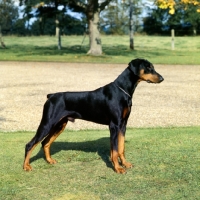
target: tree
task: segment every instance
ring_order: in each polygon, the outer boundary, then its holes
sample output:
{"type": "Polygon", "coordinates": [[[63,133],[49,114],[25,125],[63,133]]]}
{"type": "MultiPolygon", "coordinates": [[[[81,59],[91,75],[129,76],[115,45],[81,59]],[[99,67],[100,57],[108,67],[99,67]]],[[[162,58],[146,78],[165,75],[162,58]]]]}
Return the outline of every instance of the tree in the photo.
{"type": "MultiPolygon", "coordinates": [[[[30,15],[32,13],[32,9],[37,3],[39,6],[41,11],[43,8],[43,11],[48,8],[48,12],[42,12],[44,17],[44,13],[46,13],[47,18],[48,17],[52,16],[56,16],[56,20],[58,19],[57,17],[61,12],[59,12],[58,6],[63,6],[62,12],[63,11],[67,8],[67,6],[74,11],[83,13],[86,16],[88,24],[89,34],[90,48],[88,52],[88,54],[96,55],[100,55],[102,54],[102,50],[101,41],[99,30],[99,16],[101,11],[105,9],[105,7],[113,0],[106,0],[102,1],[94,0],[64,0],[45,0],[41,3],[40,0],[31,1],[27,0],[20,0],[21,6],[22,4],[26,5],[25,12],[30,15]]],[[[56,24],[59,28],[60,22],[56,24]]]]}
{"type": "Polygon", "coordinates": [[[122,1],[120,2],[117,0],[114,1],[116,2],[111,2],[102,12],[100,18],[101,31],[106,33],[107,34],[119,34],[117,35],[127,34],[128,32],[128,20],[129,20],[128,16],[128,12],[129,6],[122,1]]]}
{"type": "Polygon", "coordinates": [[[195,9],[193,5],[189,5],[187,9],[180,9],[175,11],[177,12],[173,15],[169,13],[167,9],[163,9],[157,8],[159,7],[150,10],[149,13],[148,17],[145,17],[143,21],[144,21],[144,31],[148,34],[161,34],[161,35],[165,34],[169,35],[171,31],[171,29],[174,29],[177,36],[186,35],[190,35],[194,32],[198,32],[193,30],[195,26],[195,30],[197,30],[198,26],[199,24],[200,26],[200,17],[199,13],[196,12],[196,7],[195,9]]]}
{"type": "Polygon", "coordinates": [[[29,34],[29,30],[26,26],[26,19],[22,18],[23,19],[19,18],[21,19],[18,18],[14,23],[13,25],[12,34],[20,35],[24,36],[28,34],[29,34]]]}
{"type": "Polygon", "coordinates": [[[156,4],[162,9],[169,9],[169,13],[174,15],[176,8],[177,10],[181,8],[187,9],[187,6],[192,4],[193,5],[196,7],[196,11],[199,12],[200,12],[200,2],[197,0],[156,0],[156,4]]]}
{"type": "Polygon", "coordinates": [[[100,26],[99,21],[100,23],[100,12],[106,8],[106,7],[112,0],[99,1],[97,0],[78,1],[74,0],[69,0],[69,5],[72,10],[84,13],[87,19],[89,35],[90,48],[87,54],[96,55],[101,55],[102,53],[102,47],[100,33],[100,29],[99,31],[100,26]]]}
{"type": "MultiPolygon", "coordinates": [[[[130,41],[130,49],[134,50],[134,28],[136,27],[136,23],[138,15],[141,14],[141,9],[139,5],[142,2],[139,0],[128,0],[129,8],[129,25],[130,41]],[[133,18],[135,17],[136,19],[133,18]]],[[[125,3],[125,0],[122,1],[125,3]]]]}
{"type": "MultiPolygon", "coordinates": [[[[60,23],[61,34],[64,35],[83,35],[85,31],[85,22],[84,18],[80,20],[81,19],[78,19],[66,14],[60,23]]],[[[55,35],[56,27],[55,20],[52,18],[46,18],[44,22],[43,20],[42,30],[43,29],[42,33],[45,35],[49,35],[51,36],[55,35]]],[[[41,35],[40,26],[40,19],[36,19],[29,27],[29,30],[31,34],[36,35],[41,35]]]]}
{"type": "Polygon", "coordinates": [[[45,0],[42,2],[39,0],[29,1],[31,0],[20,0],[20,5],[25,5],[24,13],[25,11],[25,17],[29,19],[33,17],[37,17],[39,20],[39,24],[40,34],[43,35],[44,33],[45,21],[48,19],[54,19],[56,30],[56,35],[58,38],[58,49],[61,49],[61,22],[65,13],[66,9],[67,1],[65,0],[45,0]],[[62,6],[62,9],[59,9],[59,6],[62,6]]]}
{"type": "Polygon", "coordinates": [[[199,10],[200,4],[200,2],[195,0],[182,0],[176,1],[172,0],[168,1],[162,0],[158,0],[157,3],[159,7],[159,8],[163,9],[168,10],[170,15],[168,20],[167,23],[171,25],[173,25],[180,24],[176,26],[178,30],[182,29],[182,31],[184,31],[190,27],[192,26],[194,36],[197,32],[197,28],[200,23],[200,13],[199,15],[200,9],[199,10]],[[179,25],[182,24],[182,27],[179,25]],[[175,11],[176,9],[176,13],[175,11]],[[185,25],[185,29],[184,27],[185,25]]]}
{"type": "Polygon", "coordinates": [[[0,41],[3,47],[2,30],[9,32],[12,30],[13,26],[14,19],[15,20],[16,20],[18,16],[18,10],[16,6],[14,5],[14,1],[12,0],[0,0],[0,41]]]}
{"type": "Polygon", "coordinates": [[[134,32],[133,27],[134,27],[133,22],[134,24],[133,17],[133,0],[129,0],[130,7],[129,16],[129,25],[130,29],[129,27],[130,33],[130,49],[134,50],[134,40],[133,36],[134,32]]]}
{"type": "Polygon", "coordinates": [[[148,12],[148,16],[143,18],[144,27],[143,31],[150,35],[157,34],[164,34],[163,27],[168,26],[168,24],[163,22],[167,22],[169,18],[169,15],[167,11],[162,9],[155,8],[151,9],[149,8],[148,12]]]}
{"type": "Polygon", "coordinates": [[[56,1],[50,2],[46,2],[46,4],[43,2],[40,3],[36,5],[37,7],[37,16],[39,17],[40,23],[40,31],[43,35],[44,33],[44,29],[45,21],[49,19],[53,18],[55,22],[56,31],[56,35],[58,38],[58,47],[59,51],[62,47],[61,42],[61,26],[65,11],[66,11],[66,4],[65,2],[55,0],[56,1]],[[57,8],[61,5],[63,6],[63,8],[61,10],[57,8]],[[61,4],[60,2],[61,2],[63,3],[61,4]]]}
{"type": "Polygon", "coordinates": [[[191,4],[191,6],[190,4],[186,10],[184,10],[185,14],[184,17],[184,21],[191,24],[192,26],[193,31],[193,35],[196,35],[197,33],[197,28],[199,24],[200,26],[200,14],[196,12],[194,11],[196,11],[196,7],[195,6],[191,4]]]}

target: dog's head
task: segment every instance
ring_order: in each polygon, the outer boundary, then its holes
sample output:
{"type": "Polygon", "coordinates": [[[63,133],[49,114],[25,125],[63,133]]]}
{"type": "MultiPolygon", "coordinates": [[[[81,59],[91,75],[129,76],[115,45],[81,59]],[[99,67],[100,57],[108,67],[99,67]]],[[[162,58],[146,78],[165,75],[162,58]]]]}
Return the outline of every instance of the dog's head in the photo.
{"type": "Polygon", "coordinates": [[[164,79],[160,74],[155,71],[153,64],[148,61],[144,59],[134,59],[136,60],[132,60],[129,64],[129,67],[128,67],[135,75],[139,77],[139,81],[145,81],[149,83],[159,83],[163,81],[164,79]]]}

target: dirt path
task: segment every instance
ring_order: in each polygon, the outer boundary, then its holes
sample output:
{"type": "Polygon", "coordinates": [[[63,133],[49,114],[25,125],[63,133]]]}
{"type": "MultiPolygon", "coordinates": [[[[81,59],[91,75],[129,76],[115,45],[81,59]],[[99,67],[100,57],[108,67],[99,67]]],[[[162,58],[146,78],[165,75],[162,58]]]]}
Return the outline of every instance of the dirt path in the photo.
{"type": "MultiPolygon", "coordinates": [[[[114,80],[127,66],[126,64],[88,64],[66,63],[50,63],[28,62],[0,62],[0,130],[4,131],[25,130],[36,130],[41,119],[43,105],[46,99],[46,94],[61,91],[71,91],[92,90],[102,86],[114,80]]],[[[133,101],[132,112],[128,122],[129,127],[183,126],[200,125],[200,66],[167,66],[155,65],[156,70],[165,77],[165,81],[160,84],[150,84],[143,82],[139,84],[133,97],[133,101]]],[[[67,128],[76,129],[106,128],[108,127],[88,122],[77,120],[75,123],[69,123],[67,128]]]]}

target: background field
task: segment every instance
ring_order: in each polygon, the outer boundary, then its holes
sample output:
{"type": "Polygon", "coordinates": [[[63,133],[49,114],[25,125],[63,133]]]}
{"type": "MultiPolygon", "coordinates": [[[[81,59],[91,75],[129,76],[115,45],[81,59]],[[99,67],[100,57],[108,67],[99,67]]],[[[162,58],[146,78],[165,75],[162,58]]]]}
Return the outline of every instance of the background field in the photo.
{"type": "Polygon", "coordinates": [[[31,139],[34,133],[28,132],[0,133],[1,141],[0,149],[1,161],[0,175],[1,179],[0,184],[0,195],[1,199],[13,199],[17,200],[26,199],[78,199],[109,199],[107,200],[143,199],[199,199],[200,193],[200,162],[199,158],[200,142],[200,127],[191,127],[189,128],[164,128],[142,129],[128,129],[126,140],[126,159],[134,164],[134,168],[128,170],[126,175],[119,175],[115,173],[109,160],[109,131],[90,130],[80,131],[68,131],[63,133],[54,143],[51,150],[53,157],[59,162],[55,165],[50,165],[45,162],[43,158],[43,153],[39,146],[34,150],[31,162],[33,168],[33,172],[23,172],[22,167],[24,152],[24,144],[31,139]]]}
{"type": "MultiPolygon", "coordinates": [[[[147,199],[151,200],[160,199],[164,200],[173,199],[199,199],[200,193],[200,125],[188,127],[177,127],[128,129],[126,135],[126,159],[134,164],[134,168],[127,171],[127,175],[119,175],[115,173],[109,160],[109,130],[96,130],[66,131],[53,143],[51,151],[53,157],[59,162],[55,165],[49,165],[44,160],[44,155],[39,145],[35,149],[31,158],[32,172],[24,172],[22,168],[24,156],[24,146],[33,136],[36,132],[0,132],[0,199],[7,200],[14,200],[51,199],[56,200],[81,199],[130,200],[147,199]]],[[[153,64],[171,64],[169,71],[176,69],[176,73],[171,75],[167,69],[162,69],[165,80],[159,87],[163,87],[165,95],[161,103],[155,95],[158,89],[150,90],[144,95],[138,91],[138,95],[147,102],[151,103],[150,110],[159,105],[163,104],[169,117],[164,117],[167,120],[175,119],[169,115],[173,112],[180,113],[176,119],[181,119],[185,116],[191,115],[189,111],[197,113],[189,123],[194,121],[198,122],[199,100],[198,102],[199,92],[194,90],[199,82],[196,69],[200,63],[199,53],[200,49],[199,37],[175,37],[175,50],[171,51],[171,37],[135,36],[135,51],[129,50],[129,36],[102,36],[103,55],[97,57],[85,55],[88,49],[88,37],[83,42],[83,36],[69,36],[62,37],[63,50],[57,50],[57,39],[53,37],[12,37],[4,37],[4,41],[7,46],[6,50],[0,47],[0,61],[20,61],[64,62],[83,63],[127,63],[137,57],[149,59],[153,64]],[[185,66],[181,76],[177,71],[175,64],[198,65],[196,66],[185,66]],[[184,109],[180,108],[183,103],[188,104],[184,109]],[[188,75],[188,69],[194,69],[188,75]],[[177,107],[172,106],[174,101],[177,107]]],[[[64,78],[48,76],[45,70],[37,72],[47,82],[52,79],[52,85],[48,84],[49,89],[45,90],[39,81],[32,84],[26,84],[35,77],[32,72],[35,67],[40,64],[32,62],[30,66],[27,62],[21,72],[14,62],[15,70],[10,66],[11,72],[7,73],[9,78],[4,80],[0,72],[0,94],[1,104],[0,109],[1,115],[5,111],[5,118],[0,117],[0,121],[13,121],[8,117],[14,114],[14,120],[20,121],[19,115],[15,114],[16,110],[24,115],[19,106],[19,101],[24,108],[26,104],[33,104],[29,97],[34,98],[38,107],[42,108],[45,96],[51,89],[61,89],[60,83],[64,89],[70,85],[65,82],[65,75],[61,68],[45,65],[49,71],[53,69],[63,74],[64,78]],[[14,108],[4,109],[9,105],[7,101],[11,102],[14,108]],[[30,90],[30,96],[24,89],[30,90]],[[15,74],[19,79],[13,78],[15,74]],[[10,92],[4,94],[5,90],[10,92]],[[23,91],[23,95],[19,94],[23,91]]],[[[95,78],[88,75],[83,79],[73,79],[81,85],[96,86],[95,78]],[[95,84],[87,83],[88,78],[93,78],[95,84]]],[[[29,121],[31,114],[35,119],[36,113],[41,115],[35,107],[28,112],[29,121]]],[[[1,62],[1,72],[7,72],[4,67],[10,67],[5,62],[1,62]]],[[[141,113],[143,100],[136,104],[141,113]]],[[[95,72],[101,75],[99,80],[107,80],[103,73],[95,72]]],[[[164,116],[155,115],[156,118],[150,122],[158,121],[164,116]]],[[[72,81],[68,80],[74,88],[75,86],[72,81]]],[[[25,123],[28,119],[25,114],[25,123]]],[[[142,120],[151,116],[147,115],[142,120]]],[[[72,74],[76,76],[77,71],[72,74]]],[[[155,109],[152,113],[155,114],[155,109]]]]}
{"type": "Polygon", "coordinates": [[[84,36],[66,36],[62,37],[62,42],[63,50],[57,50],[57,38],[45,36],[43,37],[12,37],[4,37],[5,44],[7,45],[7,49],[0,49],[0,60],[3,61],[11,60],[16,61],[48,61],[57,62],[55,61],[64,62],[86,62],[109,63],[127,63],[135,57],[150,59],[153,63],[162,64],[200,64],[200,58],[199,54],[200,48],[199,37],[175,37],[175,51],[171,50],[171,37],[151,36],[135,36],[135,50],[133,51],[129,50],[129,36],[102,36],[103,55],[98,57],[90,56],[86,54],[89,49],[89,42],[87,36],[83,42],[84,36]]]}

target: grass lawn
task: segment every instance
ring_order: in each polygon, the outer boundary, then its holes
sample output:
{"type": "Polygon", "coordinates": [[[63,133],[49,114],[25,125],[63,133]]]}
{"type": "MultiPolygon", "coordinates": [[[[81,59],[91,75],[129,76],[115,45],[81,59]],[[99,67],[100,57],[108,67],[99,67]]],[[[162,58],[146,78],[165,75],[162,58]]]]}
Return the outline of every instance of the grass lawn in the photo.
{"type": "Polygon", "coordinates": [[[109,63],[126,63],[135,58],[145,58],[149,60],[153,63],[162,64],[200,64],[200,58],[199,54],[200,50],[200,37],[175,37],[175,50],[171,50],[171,37],[151,36],[135,36],[135,51],[129,50],[129,36],[102,36],[103,56],[90,56],[86,54],[89,49],[89,41],[87,36],[83,42],[83,36],[62,36],[62,50],[57,50],[57,38],[52,36],[24,37],[6,36],[8,37],[4,37],[4,41],[8,48],[3,50],[0,46],[0,61],[36,61],[71,62],[86,62],[109,63]]]}
{"type": "MultiPolygon", "coordinates": [[[[151,200],[188,199],[199,199],[200,195],[200,127],[178,128],[152,128],[128,129],[126,136],[126,159],[134,164],[134,168],[127,170],[127,175],[120,175],[115,173],[109,160],[110,144],[108,130],[96,130],[66,131],[54,142],[51,149],[52,155],[58,162],[56,165],[49,165],[44,160],[44,155],[39,145],[35,149],[31,158],[32,172],[27,172],[23,171],[22,167],[24,156],[24,146],[32,138],[35,133],[31,132],[0,132],[0,154],[1,158],[0,163],[0,199],[5,200],[30,200],[35,199],[40,200],[49,199],[57,200],[74,199],[81,199],[130,200],[147,199],[151,200]]],[[[62,37],[63,50],[57,50],[56,44],[58,40],[54,37],[8,37],[4,37],[4,41],[7,46],[6,50],[0,47],[0,61],[27,61],[72,62],[120,63],[127,63],[131,60],[137,57],[149,59],[152,63],[167,64],[191,64],[200,65],[200,58],[199,54],[200,48],[199,37],[175,37],[175,51],[171,50],[170,37],[148,36],[135,36],[135,51],[129,50],[129,36],[102,36],[103,56],[90,56],[86,55],[89,47],[87,37],[82,44],[83,36],[66,36],[62,37]]]]}
{"type": "Polygon", "coordinates": [[[33,168],[33,172],[23,172],[22,166],[24,155],[24,146],[33,136],[34,132],[16,132],[0,133],[1,140],[0,149],[1,160],[0,165],[0,199],[8,200],[37,199],[63,199],[96,199],[120,200],[147,199],[167,199],[165,200],[174,199],[199,199],[200,194],[200,127],[188,127],[184,128],[160,128],[138,129],[128,129],[126,137],[126,159],[134,164],[134,168],[128,170],[126,175],[115,174],[109,161],[109,134],[108,130],[98,130],[68,131],[63,133],[52,145],[52,155],[59,162],[55,165],[50,165],[45,162],[43,158],[43,153],[38,145],[34,151],[31,159],[31,163],[33,168]]]}

